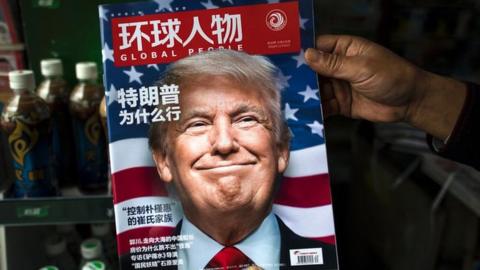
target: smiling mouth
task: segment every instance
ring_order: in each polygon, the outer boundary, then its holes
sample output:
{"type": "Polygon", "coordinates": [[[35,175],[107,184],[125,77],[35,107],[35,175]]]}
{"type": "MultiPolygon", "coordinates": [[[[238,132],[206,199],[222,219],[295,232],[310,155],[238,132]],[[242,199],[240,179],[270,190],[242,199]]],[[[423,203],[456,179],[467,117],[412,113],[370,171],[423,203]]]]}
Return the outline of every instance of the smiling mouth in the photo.
{"type": "Polygon", "coordinates": [[[254,163],[256,162],[245,162],[243,163],[222,164],[219,164],[211,166],[199,166],[195,168],[198,170],[222,170],[237,169],[252,165],[256,164],[254,163]]]}

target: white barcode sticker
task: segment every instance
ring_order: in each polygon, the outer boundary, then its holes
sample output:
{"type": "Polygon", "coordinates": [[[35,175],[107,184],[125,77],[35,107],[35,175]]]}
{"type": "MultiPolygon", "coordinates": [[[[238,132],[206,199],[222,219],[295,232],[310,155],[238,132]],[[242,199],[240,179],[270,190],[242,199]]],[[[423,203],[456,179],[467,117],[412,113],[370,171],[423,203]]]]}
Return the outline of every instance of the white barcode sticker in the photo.
{"type": "Polygon", "coordinates": [[[316,265],[321,265],[324,263],[323,260],[323,255],[322,248],[307,248],[305,249],[293,249],[289,250],[290,254],[290,258],[291,266],[295,266],[316,265]]]}

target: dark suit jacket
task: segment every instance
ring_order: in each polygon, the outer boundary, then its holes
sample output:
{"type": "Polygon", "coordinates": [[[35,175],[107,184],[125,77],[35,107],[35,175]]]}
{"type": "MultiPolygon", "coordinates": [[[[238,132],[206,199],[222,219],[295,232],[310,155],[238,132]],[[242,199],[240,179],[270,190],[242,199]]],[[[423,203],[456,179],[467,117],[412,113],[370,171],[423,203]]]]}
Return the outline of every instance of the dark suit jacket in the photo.
{"type": "MultiPolygon", "coordinates": [[[[317,241],[297,235],[287,227],[278,216],[277,219],[281,236],[280,259],[280,264],[282,265],[279,270],[332,270],[337,269],[337,259],[335,246],[317,241]],[[289,249],[304,249],[306,248],[322,248],[323,256],[323,265],[313,265],[291,266],[289,249]]],[[[131,266],[132,262],[130,258],[130,254],[125,254],[120,257],[121,270],[126,270],[133,269],[131,266]]],[[[181,232],[182,221],[180,221],[172,235],[177,235],[181,232]]],[[[177,266],[172,266],[168,267],[159,267],[159,269],[166,270],[177,270],[177,266]]]]}
{"type": "Polygon", "coordinates": [[[321,269],[330,270],[337,269],[337,260],[336,249],[334,245],[324,243],[297,235],[286,226],[281,219],[277,217],[277,219],[279,226],[281,237],[280,258],[280,262],[283,266],[280,267],[281,270],[291,269],[302,270],[317,270],[321,269]],[[323,256],[323,265],[295,266],[291,266],[289,250],[292,249],[302,249],[305,248],[322,248],[323,256]]]}

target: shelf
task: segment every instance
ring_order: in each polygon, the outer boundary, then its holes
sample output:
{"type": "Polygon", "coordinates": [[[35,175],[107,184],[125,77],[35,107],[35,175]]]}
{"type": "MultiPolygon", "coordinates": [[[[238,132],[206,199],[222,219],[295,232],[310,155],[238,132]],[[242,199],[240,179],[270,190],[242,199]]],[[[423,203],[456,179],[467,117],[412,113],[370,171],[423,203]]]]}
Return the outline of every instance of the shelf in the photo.
{"type": "Polygon", "coordinates": [[[18,199],[6,199],[0,200],[0,225],[13,226],[38,225],[72,223],[113,222],[114,218],[113,207],[113,201],[111,196],[104,195],[96,196],[66,197],[38,198],[18,199]]]}

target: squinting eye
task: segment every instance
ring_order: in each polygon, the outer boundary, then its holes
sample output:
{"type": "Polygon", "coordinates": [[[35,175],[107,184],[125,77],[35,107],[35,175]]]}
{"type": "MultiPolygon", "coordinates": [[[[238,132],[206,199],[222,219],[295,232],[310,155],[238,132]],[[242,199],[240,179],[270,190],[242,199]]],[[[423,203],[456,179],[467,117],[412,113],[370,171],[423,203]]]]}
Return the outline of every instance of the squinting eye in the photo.
{"type": "Polygon", "coordinates": [[[256,121],[256,119],[252,117],[244,117],[240,119],[240,121],[245,122],[256,121]]]}
{"type": "Polygon", "coordinates": [[[207,125],[203,122],[196,122],[192,124],[188,127],[197,127],[203,126],[207,125]]]}
{"type": "Polygon", "coordinates": [[[244,116],[246,117],[242,117],[236,121],[237,125],[239,125],[241,127],[249,127],[254,125],[259,122],[258,121],[255,117],[249,116],[244,116]]]}
{"type": "Polygon", "coordinates": [[[209,125],[207,122],[201,121],[196,121],[187,125],[186,130],[187,131],[193,132],[197,132],[205,130],[209,125]]]}

